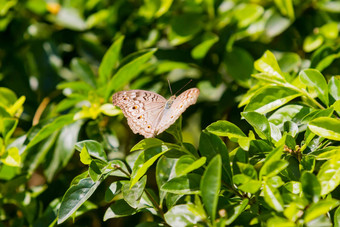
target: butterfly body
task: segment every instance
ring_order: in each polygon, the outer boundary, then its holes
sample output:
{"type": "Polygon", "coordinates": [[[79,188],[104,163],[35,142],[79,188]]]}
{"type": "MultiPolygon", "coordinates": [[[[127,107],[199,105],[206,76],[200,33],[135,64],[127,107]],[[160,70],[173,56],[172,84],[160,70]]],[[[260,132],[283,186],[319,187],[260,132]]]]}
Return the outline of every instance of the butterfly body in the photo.
{"type": "Polygon", "coordinates": [[[147,138],[153,137],[159,134],[165,130],[176,121],[179,117],[188,107],[196,102],[199,95],[199,90],[196,88],[192,88],[187,90],[178,96],[172,96],[167,100],[162,96],[156,93],[148,91],[140,90],[121,91],[114,94],[112,98],[113,104],[121,108],[125,117],[127,118],[128,124],[135,134],[140,134],[147,138]]]}

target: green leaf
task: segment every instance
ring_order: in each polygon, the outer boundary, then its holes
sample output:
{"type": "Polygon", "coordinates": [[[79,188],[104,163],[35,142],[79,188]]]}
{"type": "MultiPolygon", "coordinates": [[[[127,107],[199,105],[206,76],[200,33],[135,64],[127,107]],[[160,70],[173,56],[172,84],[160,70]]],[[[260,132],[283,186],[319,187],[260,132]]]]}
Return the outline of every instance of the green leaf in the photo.
{"type": "Polygon", "coordinates": [[[133,208],[137,208],[140,202],[140,200],[144,191],[145,185],[146,185],[147,177],[145,176],[143,177],[131,187],[129,183],[124,184],[122,188],[123,196],[125,201],[133,208]]]}
{"type": "Polygon", "coordinates": [[[210,162],[216,155],[220,154],[222,159],[222,179],[226,182],[230,184],[232,184],[232,174],[229,157],[229,153],[225,144],[219,137],[204,130],[201,134],[199,144],[199,150],[202,155],[203,156],[207,157],[207,161],[210,162]]]}
{"type": "Polygon", "coordinates": [[[19,153],[19,149],[16,147],[12,147],[8,149],[7,149],[5,153],[1,156],[1,162],[2,162],[6,165],[16,167],[20,167],[21,163],[21,157],[19,153]]]}
{"type": "Polygon", "coordinates": [[[232,208],[232,212],[230,212],[229,208],[228,210],[228,214],[229,218],[226,220],[225,224],[228,225],[232,224],[233,221],[242,214],[242,213],[246,208],[249,202],[249,200],[247,199],[243,199],[245,200],[242,200],[241,204],[237,205],[232,208]]]}
{"type": "Polygon", "coordinates": [[[255,112],[242,112],[241,115],[255,130],[258,135],[263,139],[267,138],[270,142],[271,138],[271,134],[270,125],[266,117],[262,114],[255,112]]]}
{"type": "Polygon", "coordinates": [[[327,200],[318,201],[320,202],[311,205],[306,211],[304,216],[304,220],[306,223],[309,222],[318,217],[325,214],[340,204],[339,201],[332,199],[325,199],[327,200]]]}
{"type": "Polygon", "coordinates": [[[95,191],[105,177],[99,181],[93,182],[91,178],[86,178],[82,179],[75,184],[71,185],[72,186],[68,189],[63,197],[58,214],[58,224],[62,223],[74,213],[95,191]]]}
{"type": "Polygon", "coordinates": [[[301,179],[300,180],[302,185],[302,189],[306,198],[315,203],[319,201],[321,190],[321,186],[316,176],[313,174],[309,172],[305,172],[301,175],[301,179]]]}
{"type": "Polygon", "coordinates": [[[234,10],[234,16],[235,18],[238,22],[238,27],[243,28],[248,26],[253,23],[255,23],[256,20],[263,15],[264,9],[262,6],[255,4],[239,4],[234,10]]]}
{"type": "Polygon", "coordinates": [[[83,151],[82,150],[85,145],[88,152],[89,155],[105,162],[108,160],[105,152],[102,145],[98,142],[93,140],[86,140],[79,142],[76,144],[75,145],[75,149],[79,151],[83,151]]]}
{"type": "Polygon", "coordinates": [[[273,150],[268,154],[260,171],[260,172],[259,176],[261,180],[263,176],[267,176],[267,178],[271,177],[276,175],[286,167],[288,166],[288,162],[286,160],[282,160],[281,157],[283,153],[283,146],[279,146],[273,150]]]}
{"type": "Polygon", "coordinates": [[[201,157],[200,159],[196,160],[195,159],[193,156],[187,155],[185,155],[180,157],[175,166],[175,171],[177,176],[185,175],[199,168],[204,165],[206,161],[206,157],[201,157]]]}
{"type": "Polygon", "coordinates": [[[70,66],[72,70],[80,79],[93,87],[96,87],[95,75],[94,74],[90,67],[90,65],[83,60],[79,58],[73,58],[70,66]]]}
{"type": "Polygon", "coordinates": [[[334,214],[334,218],[333,223],[334,223],[334,227],[340,227],[340,207],[338,207],[335,212],[334,214]]]}
{"type": "Polygon", "coordinates": [[[124,39],[124,36],[120,36],[119,38],[115,40],[108,50],[106,52],[103,58],[99,67],[98,74],[99,72],[99,81],[102,85],[106,83],[110,80],[113,69],[117,67],[120,53],[124,39]]]}
{"type": "Polygon", "coordinates": [[[135,161],[131,176],[131,180],[130,187],[133,187],[134,184],[138,182],[140,178],[144,175],[150,166],[161,156],[165,153],[170,150],[170,148],[164,145],[160,147],[152,147],[145,150],[140,153],[136,161],[135,161]]]}
{"type": "MultiPolygon", "coordinates": [[[[176,177],[175,167],[177,162],[177,159],[168,158],[164,156],[163,156],[158,160],[156,168],[156,180],[159,192],[160,192],[160,207],[163,203],[163,200],[165,197],[167,193],[161,190],[162,185],[174,177],[176,177]]],[[[169,208],[171,207],[166,206],[169,208]]]]}
{"type": "Polygon", "coordinates": [[[83,146],[83,147],[80,153],[80,160],[83,164],[88,165],[90,164],[92,160],[87,150],[86,146],[83,146]]]}
{"type": "Polygon", "coordinates": [[[130,151],[131,152],[139,150],[145,150],[153,147],[157,147],[162,145],[165,143],[161,140],[156,138],[147,138],[142,140],[132,147],[130,151]]]}
{"type": "Polygon", "coordinates": [[[294,10],[293,5],[293,1],[291,0],[275,0],[275,2],[279,9],[282,14],[289,17],[292,20],[296,19],[295,18],[294,10]]]}
{"type": "Polygon", "coordinates": [[[321,46],[324,41],[324,39],[322,35],[320,34],[314,34],[306,37],[303,43],[303,50],[306,52],[310,52],[316,49],[321,46]]]}
{"type": "Polygon", "coordinates": [[[244,111],[247,112],[253,111],[264,114],[280,107],[297,97],[302,95],[296,91],[286,87],[276,86],[267,86],[262,89],[258,90],[250,100],[246,107],[245,107],[244,111]]]}
{"type": "Polygon", "coordinates": [[[82,121],[78,121],[64,127],[63,127],[58,137],[56,142],[55,147],[51,155],[51,159],[45,160],[44,165],[45,167],[44,172],[46,176],[48,181],[51,182],[53,178],[58,172],[61,169],[66,166],[73,155],[75,150],[74,145],[78,140],[79,131],[83,123],[82,121]]]}
{"type": "Polygon", "coordinates": [[[336,101],[340,99],[340,79],[334,76],[329,80],[328,85],[329,95],[336,101]]]}
{"type": "Polygon", "coordinates": [[[204,58],[211,47],[219,40],[218,36],[213,33],[205,33],[203,36],[203,41],[198,45],[194,48],[192,49],[191,54],[194,59],[200,59],[204,58]]]}
{"type": "Polygon", "coordinates": [[[169,40],[171,45],[176,46],[184,43],[192,39],[202,28],[202,23],[197,14],[192,14],[188,13],[186,14],[182,14],[174,15],[171,20],[170,25],[170,31],[168,37],[169,40]]]}
{"type": "Polygon", "coordinates": [[[218,121],[213,123],[209,125],[206,129],[209,132],[214,134],[218,136],[226,136],[233,140],[234,138],[237,139],[244,137],[246,137],[246,136],[242,131],[242,130],[232,123],[224,120],[220,120],[218,121]]]}
{"type": "Polygon", "coordinates": [[[128,83],[144,70],[145,66],[144,64],[151,58],[156,51],[156,49],[152,49],[147,51],[143,50],[143,54],[135,59],[126,64],[120,68],[119,69],[108,83],[107,85],[106,92],[106,97],[105,95],[106,101],[111,95],[112,91],[116,91],[128,83]]]}
{"type": "Polygon", "coordinates": [[[173,207],[168,211],[165,213],[164,217],[167,224],[171,226],[189,226],[195,224],[196,224],[202,220],[200,216],[196,215],[190,208],[188,204],[183,204],[181,205],[177,205],[173,207]]]}
{"type": "Polygon", "coordinates": [[[161,188],[162,191],[164,191],[176,194],[197,194],[199,193],[201,177],[200,175],[192,173],[186,175],[174,178],[164,184],[161,188]]]}
{"type": "Polygon", "coordinates": [[[73,118],[73,114],[67,114],[69,115],[64,115],[57,118],[52,122],[46,125],[42,128],[39,131],[29,142],[25,150],[27,150],[35,145],[41,141],[49,136],[56,131],[59,130],[66,125],[68,125],[74,122],[73,118]]]}
{"type": "Polygon", "coordinates": [[[340,120],[328,117],[319,117],[309,122],[308,127],[313,133],[319,136],[329,139],[333,140],[340,141],[340,120]]]}
{"type": "Polygon", "coordinates": [[[218,154],[210,161],[206,169],[203,174],[201,181],[200,187],[203,204],[204,204],[208,214],[213,222],[214,222],[216,216],[216,212],[221,184],[222,166],[222,160],[220,155],[218,154]]]}
{"type": "Polygon", "coordinates": [[[105,192],[105,202],[109,202],[108,203],[112,201],[116,195],[118,195],[121,191],[123,185],[122,182],[127,183],[129,182],[127,181],[118,181],[114,182],[109,186],[105,192]]]}
{"type": "Polygon", "coordinates": [[[321,196],[327,195],[329,193],[335,189],[340,183],[340,160],[338,156],[336,159],[332,159],[325,162],[321,167],[317,175],[317,178],[321,185],[321,196]]]}
{"type": "Polygon", "coordinates": [[[285,81],[285,79],[276,59],[272,52],[268,51],[266,51],[261,58],[254,62],[255,69],[261,72],[266,73],[266,75],[274,81],[283,82],[285,81]]]}
{"type": "Polygon", "coordinates": [[[275,188],[273,187],[269,184],[265,183],[263,187],[264,199],[270,207],[279,212],[282,212],[284,208],[283,205],[283,201],[279,191],[275,188]]]}
{"type": "Polygon", "coordinates": [[[227,73],[236,80],[241,83],[244,82],[250,78],[250,76],[253,72],[254,64],[254,60],[250,53],[244,49],[240,48],[233,47],[231,51],[229,51],[225,54],[224,65],[225,63],[227,73]]]}
{"type": "Polygon", "coordinates": [[[336,39],[338,36],[339,31],[338,26],[339,25],[335,22],[329,22],[331,23],[324,24],[320,29],[320,34],[322,34],[325,38],[330,39],[336,39]]]}
{"type": "Polygon", "coordinates": [[[130,216],[138,212],[137,211],[137,210],[131,207],[125,200],[121,199],[114,202],[106,211],[103,218],[103,221],[105,221],[112,218],[117,218],[121,217],[130,216]]]}
{"type": "Polygon", "coordinates": [[[329,105],[328,94],[328,86],[326,81],[324,77],[318,70],[312,69],[305,69],[300,72],[299,77],[302,83],[306,84],[308,88],[310,88],[316,91],[321,101],[327,106],[329,105]]]}
{"type": "MultiPolygon", "coordinates": [[[[10,138],[15,130],[18,123],[18,120],[13,118],[3,118],[2,121],[2,130],[1,128],[2,135],[4,139],[4,144],[8,144],[10,138]]],[[[1,122],[0,124],[1,126],[1,122]]]]}

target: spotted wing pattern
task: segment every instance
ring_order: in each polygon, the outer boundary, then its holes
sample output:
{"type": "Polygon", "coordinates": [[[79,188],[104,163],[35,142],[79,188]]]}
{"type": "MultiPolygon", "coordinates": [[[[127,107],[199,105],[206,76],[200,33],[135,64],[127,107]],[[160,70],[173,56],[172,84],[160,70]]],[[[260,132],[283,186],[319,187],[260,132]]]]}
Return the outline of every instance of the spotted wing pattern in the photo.
{"type": "Polygon", "coordinates": [[[157,135],[161,133],[171,126],[180,116],[189,106],[195,104],[200,93],[199,89],[195,88],[191,88],[182,93],[177,97],[176,97],[174,101],[169,109],[165,109],[159,122],[157,126],[155,131],[157,135]]]}
{"type": "Polygon", "coordinates": [[[118,92],[113,95],[112,100],[114,105],[120,107],[124,115],[127,119],[128,124],[133,132],[137,135],[137,133],[142,135],[146,138],[154,137],[156,128],[155,122],[158,122],[158,120],[162,115],[167,100],[159,94],[153,92],[141,90],[130,90],[128,91],[124,91],[118,92]]]}

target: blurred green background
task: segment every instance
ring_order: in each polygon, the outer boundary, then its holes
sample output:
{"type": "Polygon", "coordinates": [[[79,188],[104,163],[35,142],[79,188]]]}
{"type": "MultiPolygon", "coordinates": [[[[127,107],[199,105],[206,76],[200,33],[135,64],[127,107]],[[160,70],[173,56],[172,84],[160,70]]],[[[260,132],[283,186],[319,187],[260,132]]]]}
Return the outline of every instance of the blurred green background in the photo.
{"type": "MultiPolygon", "coordinates": [[[[75,142],[87,139],[97,140],[107,149],[109,158],[124,158],[132,146],[144,137],[132,134],[124,118],[108,105],[113,92],[125,89],[142,89],[156,92],[166,97],[170,96],[167,80],[169,79],[173,91],[177,91],[192,78],[188,87],[198,87],[201,93],[198,103],[187,110],[183,115],[183,139],[197,146],[201,130],[213,122],[222,119],[231,121],[246,132],[250,127],[239,117],[243,104],[239,101],[260,84],[250,75],[254,72],[254,61],[262,56],[266,50],[271,50],[275,55],[284,74],[295,75],[302,69],[310,67],[318,69],[326,76],[340,74],[339,61],[340,54],[339,41],[340,2],[324,0],[256,0],[250,1],[224,0],[74,0],[56,1],[34,0],[0,0],[0,86],[12,90],[13,104],[18,97],[25,96],[26,100],[11,142],[19,144],[34,138],[41,128],[62,116],[72,115],[71,119],[64,118],[65,123],[55,127],[52,133],[36,142],[28,149],[24,149],[23,167],[0,167],[0,177],[3,185],[20,176],[26,176],[17,184],[26,189],[16,191],[32,198],[29,206],[16,202],[1,208],[0,214],[9,226],[33,224],[42,227],[41,215],[55,198],[61,198],[73,178],[85,169],[73,147],[75,142]],[[33,213],[23,218],[26,214],[22,209],[33,213]]],[[[145,216],[140,215],[135,218],[115,219],[102,223],[104,208],[89,212],[75,222],[75,226],[130,226],[139,223],[145,216]]],[[[91,199],[97,206],[101,205],[103,195],[96,193],[91,199]]],[[[161,134],[160,138],[167,140],[168,134],[161,134]]],[[[235,145],[227,141],[230,148],[235,145]]],[[[13,197],[14,202],[21,200],[13,197]]],[[[70,221],[64,225],[73,225],[70,221]]]]}

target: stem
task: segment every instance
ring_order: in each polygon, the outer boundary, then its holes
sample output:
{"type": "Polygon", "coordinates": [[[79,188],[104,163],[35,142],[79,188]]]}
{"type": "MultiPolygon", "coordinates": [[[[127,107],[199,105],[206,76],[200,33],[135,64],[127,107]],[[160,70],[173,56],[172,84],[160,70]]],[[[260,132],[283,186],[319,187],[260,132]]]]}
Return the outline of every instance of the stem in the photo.
{"type": "Polygon", "coordinates": [[[145,189],[144,190],[144,191],[152,203],[154,207],[157,211],[163,220],[165,220],[164,215],[164,213],[161,208],[157,202],[158,201],[155,201],[151,194],[145,189]]]}

